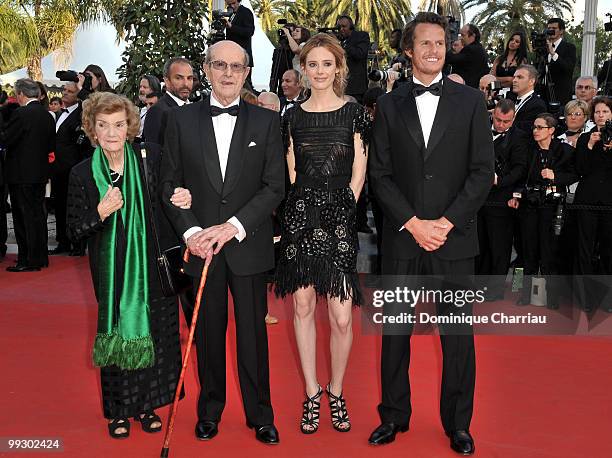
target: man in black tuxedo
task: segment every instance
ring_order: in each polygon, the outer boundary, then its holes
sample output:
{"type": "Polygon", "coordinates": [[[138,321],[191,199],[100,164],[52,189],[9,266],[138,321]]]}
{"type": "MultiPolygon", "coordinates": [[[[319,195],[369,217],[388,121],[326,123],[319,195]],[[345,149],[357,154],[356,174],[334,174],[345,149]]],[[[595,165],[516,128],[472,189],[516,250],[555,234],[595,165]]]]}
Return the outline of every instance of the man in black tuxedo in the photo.
{"type": "Polygon", "coordinates": [[[285,114],[286,110],[297,104],[301,103],[301,95],[302,91],[301,76],[297,70],[291,69],[284,72],[282,79],[282,83],[281,83],[283,94],[280,98],[281,107],[280,112],[281,116],[285,114]]]}
{"type": "Polygon", "coordinates": [[[509,268],[512,250],[515,211],[506,204],[513,196],[513,190],[525,179],[527,171],[527,151],[530,140],[529,136],[521,130],[513,126],[515,110],[514,102],[508,99],[501,99],[497,104],[492,114],[493,126],[492,130],[495,154],[495,173],[492,187],[483,206],[478,213],[478,223],[479,255],[476,259],[476,274],[486,276],[493,275],[487,282],[486,300],[492,301],[504,298],[504,282],[509,268]]]}
{"type": "Polygon", "coordinates": [[[7,148],[6,167],[6,176],[11,200],[15,235],[18,247],[17,265],[6,268],[11,272],[37,271],[48,265],[46,212],[44,207],[45,185],[49,177],[48,157],[55,147],[55,130],[53,117],[49,113],[39,102],[40,90],[37,84],[33,80],[25,78],[15,81],[15,92],[20,108],[14,111],[5,132],[5,144],[7,148]]]}
{"type": "MultiPolygon", "coordinates": [[[[563,39],[565,28],[565,22],[559,18],[553,18],[548,20],[547,25],[547,29],[555,33],[548,36],[547,45],[548,54],[546,57],[546,63],[548,66],[548,73],[553,84],[554,95],[557,102],[561,102],[561,107],[564,107],[566,103],[572,99],[573,89],[572,85],[574,68],[577,60],[575,45],[563,39]]],[[[548,90],[544,90],[544,98],[549,102],[553,101],[551,98],[548,90]]]]}
{"type": "Polygon", "coordinates": [[[198,408],[197,437],[202,440],[212,439],[217,433],[226,398],[226,342],[228,287],[232,293],[236,325],[237,353],[240,385],[248,426],[256,428],[256,439],[271,445],[279,441],[270,398],[267,337],[265,319],[267,309],[266,272],[274,266],[274,252],[271,214],[284,196],[284,180],[285,166],[278,113],[241,102],[240,93],[249,70],[247,52],[232,41],[220,41],[209,48],[203,68],[212,86],[211,96],[205,100],[171,111],[168,118],[161,175],[164,208],[177,233],[182,234],[191,253],[184,270],[193,277],[194,289],[198,285],[204,262],[209,262],[214,250],[196,330],[199,378],[201,386],[198,408]],[[176,208],[169,199],[177,185],[188,188],[194,198],[190,210],[176,208]]]}
{"type": "Polygon", "coordinates": [[[163,144],[163,135],[167,113],[172,108],[190,103],[189,98],[193,88],[194,76],[191,62],[185,58],[175,57],[165,62],[163,73],[166,93],[147,111],[142,136],[144,141],[160,144],[163,144]]]}
{"type": "Polygon", "coordinates": [[[538,80],[538,71],[534,66],[527,64],[523,64],[517,68],[513,77],[512,88],[517,97],[515,111],[515,117],[513,125],[522,130],[531,136],[533,123],[538,115],[547,111],[546,103],[535,92],[535,86],[538,80]]]}
{"type": "Polygon", "coordinates": [[[249,57],[249,66],[251,69],[247,76],[246,82],[251,89],[253,88],[251,77],[252,68],[254,64],[251,41],[255,31],[255,24],[253,12],[247,8],[241,5],[241,0],[226,0],[226,5],[232,8],[234,12],[232,16],[226,21],[226,39],[233,41],[245,49],[249,57]]]}
{"type": "Polygon", "coordinates": [[[342,46],[345,51],[349,74],[345,94],[352,96],[360,103],[362,103],[362,98],[368,87],[367,68],[367,60],[370,44],[369,33],[361,31],[356,31],[353,21],[349,16],[344,15],[337,17],[336,27],[338,27],[342,46]]]}
{"type": "Polygon", "coordinates": [[[481,77],[489,72],[488,60],[486,52],[480,41],[481,36],[478,28],[472,24],[465,24],[460,31],[460,36],[464,46],[459,53],[455,53],[450,49],[446,55],[446,63],[452,65],[452,72],[461,76],[464,80],[466,85],[477,89],[481,77]]]}
{"type": "Polygon", "coordinates": [[[73,251],[66,230],[66,211],[69,175],[72,167],[85,158],[87,150],[91,148],[90,144],[81,128],[81,120],[82,110],[78,95],[79,90],[75,82],[66,82],[63,89],[62,102],[64,107],[59,113],[55,124],[56,134],[55,159],[50,166],[52,188],[55,200],[56,232],[57,247],[48,253],[52,255],[60,254],[69,252],[74,255],[82,254],[81,246],[75,246],[73,251]]]}
{"type": "MultiPolygon", "coordinates": [[[[402,47],[413,62],[413,81],[378,99],[371,146],[370,175],[376,196],[383,209],[383,274],[420,276],[425,275],[453,275],[465,278],[473,274],[475,257],[478,252],[476,214],[486,197],[494,178],[494,154],[487,112],[482,93],[441,76],[446,50],[447,20],[435,13],[421,12],[403,30],[402,47]]],[[[443,355],[443,367],[440,409],[444,429],[454,451],[465,454],[473,453],[474,445],[469,429],[472,414],[475,378],[475,353],[471,325],[460,326],[461,336],[445,328],[440,330],[443,355]]],[[[369,442],[374,445],[393,442],[397,431],[407,431],[411,414],[409,376],[411,324],[400,330],[402,335],[383,332],[381,364],[382,401],[378,408],[382,423],[370,436],[369,442]]],[[[438,314],[463,313],[458,305],[452,304],[437,304],[438,314]]],[[[471,307],[465,303],[464,309],[469,315],[471,307]]]]}

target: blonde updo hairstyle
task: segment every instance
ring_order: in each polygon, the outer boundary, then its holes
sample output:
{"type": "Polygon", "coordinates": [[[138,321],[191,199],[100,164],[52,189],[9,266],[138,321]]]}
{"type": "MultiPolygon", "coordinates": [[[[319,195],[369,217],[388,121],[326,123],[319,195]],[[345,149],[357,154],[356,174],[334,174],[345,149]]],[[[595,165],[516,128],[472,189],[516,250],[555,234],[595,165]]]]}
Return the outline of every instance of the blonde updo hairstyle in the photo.
{"type": "Polygon", "coordinates": [[[123,96],[109,92],[94,92],[83,102],[82,125],[83,130],[94,146],[98,144],[95,132],[95,122],[97,114],[112,114],[123,111],[126,113],[127,125],[128,125],[127,136],[128,141],[132,142],[138,134],[140,125],[140,117],[137,108],[130,100],[123,96]]]}
{"type": "MultiPolygon", "coordinates": [[[[329,51],[335,57],[336,69],[336,75],[333,84],[334,93],[339,97],[343,97],[347,82],[348,74],[348,69],[344,50],[337,39],[329,34],[325,33],[318,33],[308,40],[300,53],[300,64],[305,70],[306,66],[306,62],[309,52],[315,48],[322,47],[329,51]]],[[[308,87],[310,82],[304,74],[303,79],[308,87]]]]}

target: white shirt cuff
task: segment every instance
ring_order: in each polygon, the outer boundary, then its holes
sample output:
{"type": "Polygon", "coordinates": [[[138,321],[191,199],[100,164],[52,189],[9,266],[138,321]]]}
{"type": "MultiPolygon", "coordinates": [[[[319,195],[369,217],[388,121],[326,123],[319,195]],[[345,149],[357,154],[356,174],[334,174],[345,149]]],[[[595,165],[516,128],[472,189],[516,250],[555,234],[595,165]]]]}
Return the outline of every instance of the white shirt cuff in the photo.
{"type": "Polygon", "coordinates": [[[246,237],[246,232],[243,226],[238,219],[234,216],[227,221],[227,222],[231,224],[238,229],[238,234],[235,235],[235,237],[238,242],[242,242],[246,237]]]}
{"type": "Polygon", "coordinates": [[[204,229],[198,226],[194,226],[185,231],[183,235],[183,238],[185,242],[186,243],[189,238],[190,237],[194,234],[204,229]]]}

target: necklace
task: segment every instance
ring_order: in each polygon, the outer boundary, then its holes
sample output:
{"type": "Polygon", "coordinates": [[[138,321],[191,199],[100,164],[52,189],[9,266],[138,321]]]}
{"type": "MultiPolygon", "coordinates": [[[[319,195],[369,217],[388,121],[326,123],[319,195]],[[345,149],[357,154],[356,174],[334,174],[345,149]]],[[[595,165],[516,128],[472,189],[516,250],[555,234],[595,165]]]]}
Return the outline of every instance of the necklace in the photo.
{"type": "Polygon", "coordinates": [[[117,183],[120,179],[122,175],[122,174],[111,169],[110,172],[110,174],[111,180],[113,184],[117,183]]]}

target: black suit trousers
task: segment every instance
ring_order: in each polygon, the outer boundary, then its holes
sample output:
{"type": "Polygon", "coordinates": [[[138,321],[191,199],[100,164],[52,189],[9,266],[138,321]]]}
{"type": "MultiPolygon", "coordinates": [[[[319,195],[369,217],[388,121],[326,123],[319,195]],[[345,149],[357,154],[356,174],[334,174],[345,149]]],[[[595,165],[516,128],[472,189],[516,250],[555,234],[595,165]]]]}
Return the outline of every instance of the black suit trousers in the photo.
{"type": "MultiPolygon", "coordinates": [[[[443,364],[440,411],[444,431],[468,430],[472,418],[476,370],[474,341],[470,326],[466,325],[460,332],[448,333],[441,328],[440,337],[443,356],[443,364]]],[[[396,335],[384,334],[382,338],[381,372],[382,390],[382,401],[377,408],[382,421],[395,423],[404,426],[408,426],[411,415],[411,394],[409,376],[411,328],[407,329],[406,335],[396,335]]],[[[408,260],[397,260],[383,257],[383,273],[394,275],[447,275],[468,276],[474,273],[474,258],[449,261],[440,259],[435,254],[423,252],[415,258],[408,260]]],[[[458,310],[453,306],[449,307],[442,304],[437,304],[437,315],[447,314],[458,310]]]]}
{"type": "Polygon", "coordinates": [[[11,200],[14,229],[18,250],[17,263],[26,266],[41,267],[48,263],[47,247],[48,237],[46,215],[44,204],[45,192],[45,183],[35,183],[33,184],[9,184],[9,191],[11,200]]]}
{"type": "Polygon", "coordinates": [[[0,257],[6,248],[6,244],[8,236],[7,215],[7,190],[7,186],[3,184],[0,184],[0,257]]]}
{"type": "Polygon", "coordinates": [[[489,278],[481,278],[486,283],[489,295],[503,295],[505,278],[508,272],[511,258],[514,229],[514,210],[508,207],[491,207],[483,206],[478,213],[478,221],[479,255],[476,259],[476,274],[483,277],[493,276],[489,278]]]}
{"type": "MultiPolygon", "coordinates": [[[[200,421],[207,420],[220,421],[226,400],[226,336],[228,317],[228,286],[233,298],[236,333],[237,363],[240,386],[247,422],[253,425],[273,424],[273,413],[270,397],[267,331],[265,321],[267,310],[267,295],[265,279],[265,273],[242,276],[235,275],[228,266],[223,251],[214,258],[210,267],[199,313],[195,336],[198,361],[198,371],[201,389],[198,405],[198,417],[200,421]]],[[[194,291],[196,291],[200,280],[194,278],[194,291]]]]}
{"type": "Polygon", "coordinates": [[[55,174],[51,180],[51,184],[55,199],[56,232],[56,239],[59,244],[66,247],[70,247],[71,243],[67,235],[66,226],[68,188],[70,169],[65,172],[59,172],[55,174]]]}

